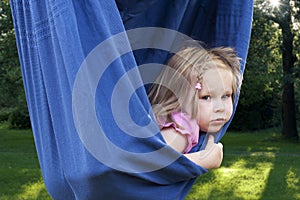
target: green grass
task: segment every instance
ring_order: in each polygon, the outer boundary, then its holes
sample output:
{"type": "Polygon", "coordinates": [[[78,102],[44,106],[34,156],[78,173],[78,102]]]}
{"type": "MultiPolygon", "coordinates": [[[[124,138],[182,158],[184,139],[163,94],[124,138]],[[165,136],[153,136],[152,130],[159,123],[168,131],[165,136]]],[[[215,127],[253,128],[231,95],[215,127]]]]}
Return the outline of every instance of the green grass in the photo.
{"type": "Polygon", "coordinates": [[[30,130],[8,130],[5,126],[1,125],[0,130],[0,200],[16,200],[51,199],[48,194],[45,188],[41,175],[35,149],[32,133],[30,130]]]}
{"type": "MultiPolygon", "coordinates": [[[[237,199],[249,199],[253,200],[258,199],[300,199],[300,143],[286,141],[281,139],[280,136],[273,131],[263,131],[255,133],[227,133],[222,140],[224,147],[224,159],[221,167],[206,174],[198,178],[186,200],[210,199],[228,199],[232,200],[237,199]]],[[[29,200],[33,199],[46,200],[50,199],[42,180],[33,140],[32,134],[30,130],[8,130],[4,125],[0,126],[0,200],[29,200]]]]}
{"type": "Polygon", "coordinates": [[[264,131],[266,132],[248,133],[227,133],[222,140],[224,147],[224,159],[222,165],[219,169],[210,171],[210,172],[198,178],[186,200],[210,199],[223,199],[221,200],[248,199],[252,200],[259,199],[281,199],[285,200],[290,199],[300,199],[300,143],[283,140],[280,136],[272,131],[264,131]]]}

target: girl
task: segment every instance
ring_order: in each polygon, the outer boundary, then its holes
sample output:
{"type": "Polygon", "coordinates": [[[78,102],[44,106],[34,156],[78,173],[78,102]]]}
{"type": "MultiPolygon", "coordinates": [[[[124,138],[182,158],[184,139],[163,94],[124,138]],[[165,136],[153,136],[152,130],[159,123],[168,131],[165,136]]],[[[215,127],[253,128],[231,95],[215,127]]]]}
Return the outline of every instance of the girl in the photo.
{"type": "Polygon", "coordinates": [[[233,105],[236,95],[241,83],[240,62],[233,49],[220,47],[207,50],[200,47],[187,47],[174,55],[170,60],[151,88],[148,95],[157,121],[163,137],[167,144],[183,154],[192,161],[201,166],[207,169],[218,168],[222,162],[223,156],[223,149],[221,143],[215,145],[213,133],[218,132],[231,117],[233,112],[233,105]],[[198,142],[200,132],[210,134],[205,150],[192,153],[188,153],[198,142]]]}

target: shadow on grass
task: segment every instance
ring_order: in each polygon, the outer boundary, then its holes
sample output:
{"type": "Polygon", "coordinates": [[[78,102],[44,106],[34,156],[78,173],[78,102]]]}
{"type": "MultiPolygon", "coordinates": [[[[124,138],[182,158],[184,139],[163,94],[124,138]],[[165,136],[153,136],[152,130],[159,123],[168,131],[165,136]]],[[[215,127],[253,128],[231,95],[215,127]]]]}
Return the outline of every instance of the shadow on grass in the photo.
{"type": "Polygon", "coordinates": [[[8,199],[6,200],[15,199],[25,199],[23,200],[39,199],[43,200],[44,199],[51,199],[48,194],[45,187],[39,171],[39,169],[12,169],[6,171],[6,175],[3,175],[5,174],[1,172],[1,179],[0,199],[3,200],[8,199]]]}
{"type": "Polygon", "coordinates": [[[279,199],[300,199],[300,147],[300,142],[283,141],[283,142],[277,140],[273,140],[272,143],[276,146],[281,146],[276,155],[274,160],[272,169],[270,171],[266,185],[262,195],[262,199],[273,199],[270,197],[275,197],[279,199]],[[286,149],[292,148],[295,147],[294,151],[288,152],[286,149]],[[288,148],[286,146],[286,145],[291,146],[288,148]]]}
{"type": "Polygon", "coordinates": [[[22,199],[26,200],[37,199],[45,200],[47,199],[51,199],[48,194],[42,179],[37,157],[34,145],[32,133],[30,130],[14,130],[8,129],[4,127],[0,127],[0,200],[17,200],[22,199]]]}
{"type": "Polygon", "coordinates": [[[278,138],[279,137],[269,134],[233,134],[226,137],[223,142],[224,146],[224,160],[221,168],[211,171],[207,174],[198,178],[190,193],[187,197],[186,200],[211,199],[231,199],[229,200],[241,199],[300,199],[300,147],[299,143],[291,143],[278,138]]]}

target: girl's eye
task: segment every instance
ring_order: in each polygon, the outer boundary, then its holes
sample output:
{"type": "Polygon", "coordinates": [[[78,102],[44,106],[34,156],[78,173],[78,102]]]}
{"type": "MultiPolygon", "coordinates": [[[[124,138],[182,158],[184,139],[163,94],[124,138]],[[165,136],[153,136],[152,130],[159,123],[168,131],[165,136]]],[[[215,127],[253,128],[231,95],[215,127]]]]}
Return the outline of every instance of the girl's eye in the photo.
{"type": "Polygon", "coordinates": [[[227,95],[223,95],[222,98],[223,99],[227,99],[232,97],[232,94],[225,94],[227,95]]]}
{"type": "Polygon", "coordinates": [[[206,100],[206,101],[211,99],[211,97],[207,95],[206,96],[202,96],[201,98],[202,100],[206,100]]]}

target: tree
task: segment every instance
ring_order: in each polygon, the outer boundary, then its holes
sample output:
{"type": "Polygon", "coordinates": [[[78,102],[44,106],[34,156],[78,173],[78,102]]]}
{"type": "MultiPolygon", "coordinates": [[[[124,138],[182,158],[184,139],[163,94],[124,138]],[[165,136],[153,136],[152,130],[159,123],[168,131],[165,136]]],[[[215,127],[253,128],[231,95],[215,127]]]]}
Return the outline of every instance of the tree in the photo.
{"type": "Polygon", "coordinates": [[[13,24],[11,16],[11,13],[8,1],[1,0],[0,3],[0,110],[5,107],[5,108],[10,107],[15,107],[18,103],[18,97],[23,91],[22,80],[18,56],[15,39],[13,24]]]}
{"type": "Polygon", "coordinates": [[[0,0],[0,121],[9,119],[10,124],[14,127],[22,128],[26,128],[30,127],[28,110],[27,107],[24,90],[21,72],[16,44],[14,29],[12,18],[11,11],[8,0],[0,0]]]}
{"type": "Polygon", "coordinates": [[[281,115],[282,119],[282,133],[284,137],[297,139],[299,138],[297,130],[296,111],[294,83],[295,83],[295,68],[296,56],[294,52],[294,37],[295,37],[293,24],[296,23],[297,18],[295,17],[299,15],[299,1],[286,0],[276,1],[277,3],[275,6],[274,1],[267,1],[256,1],[255,9],[259,10],[262,17],[265,17],[278,25],[281,31],[282,38],[281,47],[282,67],[283,71],[282,92],[282,111],[281,115]]]}
{"type": "Polygon", "coordinates": [[[244,74],[243,84],[242,86],[239,103],[236,114],[230,128],[237,130],[255,130],[264,129],[272,127],[278,127],[280,124],[280,118],[277,113],[279,113],[280,99],[281,99],[280,94],[280,80],[282,76],[281,59],[280,61],[279,39],[281,34],[278,30],[278,26],[265,18],[260,16],[259,10],[255,9],[254,12],[251,37],[247,61],[247,65],[244,74]]]}

